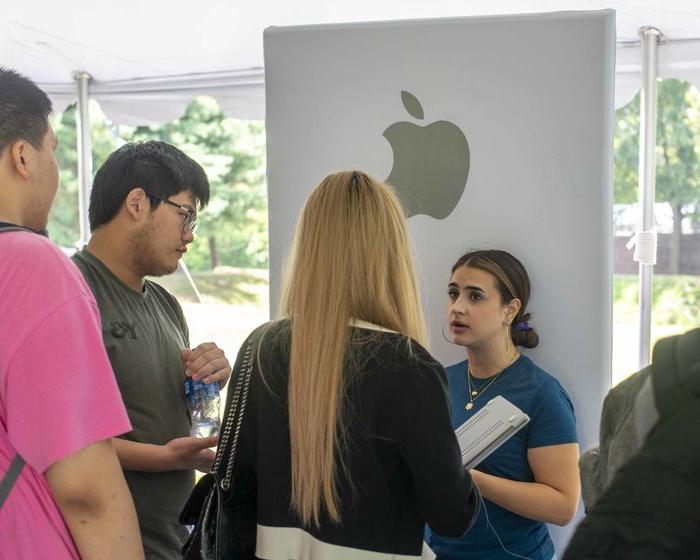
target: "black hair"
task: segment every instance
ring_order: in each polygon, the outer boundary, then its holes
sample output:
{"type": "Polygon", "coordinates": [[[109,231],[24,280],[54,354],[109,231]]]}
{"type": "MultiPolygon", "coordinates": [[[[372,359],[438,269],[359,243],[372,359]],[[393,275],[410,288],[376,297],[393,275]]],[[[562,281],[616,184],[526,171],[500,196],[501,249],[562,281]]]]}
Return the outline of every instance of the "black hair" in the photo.
{"type": "Polygon", "coordinates": [[[521,301],[521,308],[511,324],[510,329],[512,341],[517,346],[532,348],[538,346],[539,338],[536,332],[529,324],[531,315],[525,311],[530,297],[531,287],[528,274],[524,266],[516,257],[505,251],[491,249],[470,251],[461,256],[452,267],[452,273],[462,266],[479,269],[489,273],[495,278],[497,286],[503,305],[516,298],[521,301]]]}
{"type": "Polygon", "coordinates": [[[27,140],[35,149],[41,149],[44,137],[49,127],[48,118],[52,111],[52,104],[48,96],[30,79],[8,68],[0,67],[0,153],[17,140],[22,139],[27,140]]]}
{"type": "MultiPolygon", "coordinates": [[[[191,191],[200,209],[209,204],[210,188],[206,174],[200,165],[176,147],[160,141],[130,142],[113,152],[98,170],[93,181],[88,214],[91,231],[111,221],[117,214],[128,194],[133,188],[142,187],[147,194],[167,198],[187,190],[191,191]]],[[[150,195],[151,204],[154,209],[160,204],[160,200],[150,195]]]]}

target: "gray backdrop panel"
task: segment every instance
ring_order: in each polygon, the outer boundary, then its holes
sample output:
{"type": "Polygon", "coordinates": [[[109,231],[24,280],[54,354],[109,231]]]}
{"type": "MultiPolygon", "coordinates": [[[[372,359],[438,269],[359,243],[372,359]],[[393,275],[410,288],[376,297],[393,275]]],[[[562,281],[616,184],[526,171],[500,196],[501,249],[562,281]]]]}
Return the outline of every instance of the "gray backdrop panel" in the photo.
{"type": "MultiPolygon", "coordinates": [[[[280,28],[265,31],[271,301],[274,315],[283,265],[289,249],[296,219],[308,193],[327,173],[351,167],[365,169],[381,180],[389,177],[395,155],[383,133],[393,123],[404,121],[423,126],[444,119],[462,129],[469,143],[471,162],[466,188],[453,211],[444,220],[419,214],[408,219],[417,257],[423,299],[434,354],[447,366],[464,358],[464,350],[444,342],[440,333],[446,310],[446,288],[452,263],[468,248],[505,248],[521,258],[531,275],[533,293],[529,307],[541,346],[526,353],[560,380],[574,401],[582,450],[597,442],[601,402],[610,385],[611,349],[612,191],[611,185],[613,118],[614,12],[604,11],[280,28]],[[402,89],[417,97],[425,114],[422,120],[411,117],[401,100],[402,89]]],[[[437,195],[440,170],[421,187],[428,202],[437,195]]],[[[559,552],[575,524],[552,532],[559,552]]]]}

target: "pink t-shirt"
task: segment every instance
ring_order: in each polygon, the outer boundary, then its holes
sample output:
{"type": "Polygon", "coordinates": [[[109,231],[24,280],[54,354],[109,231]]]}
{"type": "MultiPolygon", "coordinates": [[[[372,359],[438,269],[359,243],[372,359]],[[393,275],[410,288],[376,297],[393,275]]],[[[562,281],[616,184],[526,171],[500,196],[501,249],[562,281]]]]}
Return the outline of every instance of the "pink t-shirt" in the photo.
{"type": "Polygon", "coordinates": [[[42,558],[61,559],[79,559],[78,554],[69,531],[52,496],[44,472],[53,464],[96,442],[130,431],[131,427],[103,344],[99,314],[94,298],[79,272],[65,255],[47,239],[35,234],[23,232],[0,232],[0,477],[4,475],[17,452],[27,462],[0,512],[0,559],[16,560],[42,558]]]}

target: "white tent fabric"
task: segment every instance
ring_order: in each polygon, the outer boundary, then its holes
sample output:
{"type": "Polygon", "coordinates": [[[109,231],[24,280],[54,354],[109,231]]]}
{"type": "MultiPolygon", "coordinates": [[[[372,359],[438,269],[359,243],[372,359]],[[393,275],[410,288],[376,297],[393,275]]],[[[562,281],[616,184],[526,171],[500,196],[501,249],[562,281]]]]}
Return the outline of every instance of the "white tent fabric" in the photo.
{"type": "Polygon", "coordinates": [[[262,31],[269,26],[371,21],[612,8],[617,11],[617,57],[616,106],[622,106],[632,98],[641,85],[641,54],[638,31],[643,26],[655,26],[664,34],[659,51],[659,77],[679,77],[700,85],[700,3],[696,0],[632,0],[614,1],[570,0],[398,0],[356,0],[350,3],[325,0],[271,0],[247,3],[228,0],[189,1],[177,0],[121,0],[117,2],[96,2],[92,0],[68,0],[61,2],[41,0],[25,3],[4,2],[0,14],[0,65],[13,67],[35,79],[49,92],[60,111],[76,98],[72,74],[80,69],[92,75],[91,93],[114,123],[133,124],[167,122],[179,116],[194,96],[204,94],[214,96],[228,115],[255,120],[264,117],[264,87],[262,31]]]}

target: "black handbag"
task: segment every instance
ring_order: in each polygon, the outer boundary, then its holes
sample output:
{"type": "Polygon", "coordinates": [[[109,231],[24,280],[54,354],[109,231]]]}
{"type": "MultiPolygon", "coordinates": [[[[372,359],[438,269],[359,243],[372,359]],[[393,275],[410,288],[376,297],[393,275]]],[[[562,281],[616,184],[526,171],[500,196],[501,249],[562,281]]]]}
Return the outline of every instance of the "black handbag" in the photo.
{"type": "Polygon", "coordinates": [[[201,478],[194,488],[179,518],[181,524],[195,526],[182,549],[183,560],[247,560],[254,559],[256,527],[255,494],[254,479],[249,485],[243,481],[232,488],[235,458],[243,420],[254,362],[253,343],[248,341],[233,391],[229,391],[224,419],[212,471],[201,478]]]}

